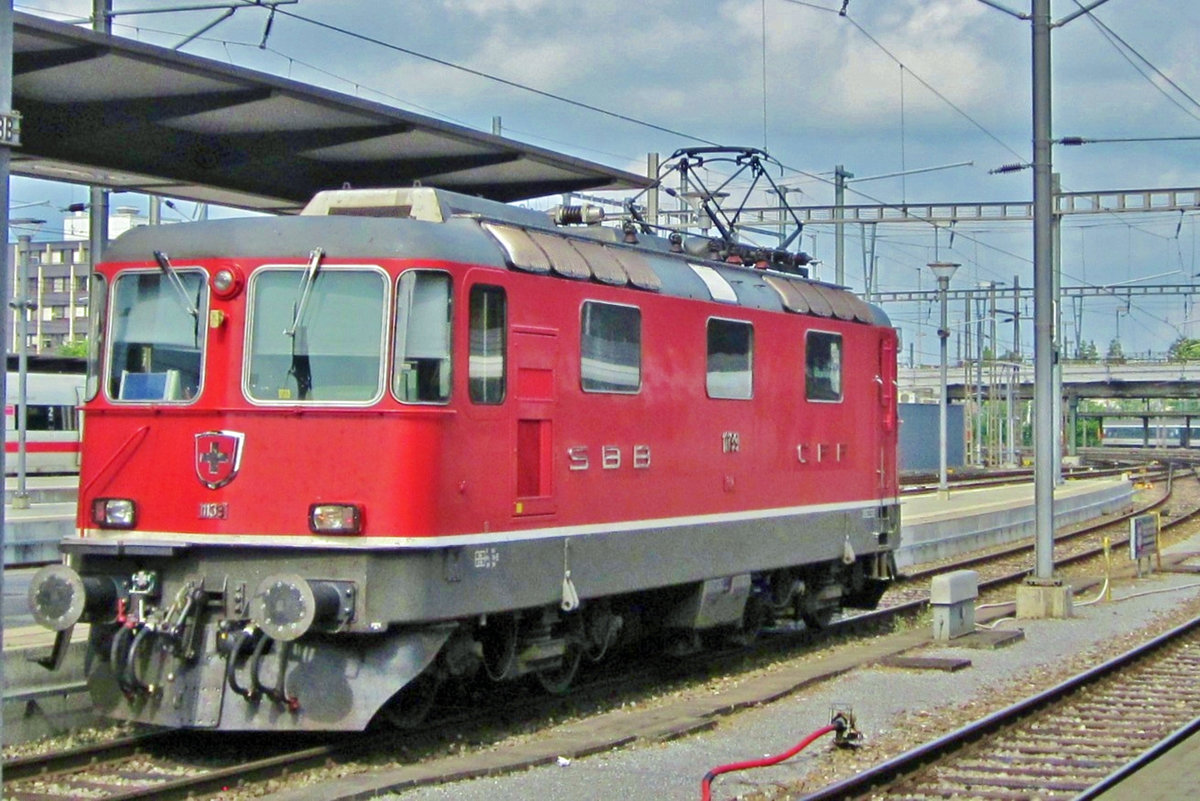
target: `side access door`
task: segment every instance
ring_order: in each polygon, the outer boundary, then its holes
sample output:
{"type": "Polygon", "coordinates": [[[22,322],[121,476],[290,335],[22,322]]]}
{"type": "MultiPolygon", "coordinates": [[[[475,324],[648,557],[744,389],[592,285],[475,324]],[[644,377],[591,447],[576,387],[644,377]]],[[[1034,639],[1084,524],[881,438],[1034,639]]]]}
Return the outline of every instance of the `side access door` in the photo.
{"type": "Polygon", "coordinates": [[[556,510],[554,480],[554,414],[556,403],[558,331],[552,328],[514,325],[512,329],[512,352],[515,368],[514,400],[516,405],[516,452],[513,514],[518,517],[553,514],[556,510]]]}

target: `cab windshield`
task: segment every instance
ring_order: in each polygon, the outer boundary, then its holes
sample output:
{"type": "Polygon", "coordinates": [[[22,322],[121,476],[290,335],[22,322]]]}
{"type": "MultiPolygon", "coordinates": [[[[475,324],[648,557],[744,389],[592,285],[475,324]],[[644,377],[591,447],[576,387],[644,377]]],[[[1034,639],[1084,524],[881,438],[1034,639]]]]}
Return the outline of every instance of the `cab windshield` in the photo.
{"type": "Polygon", "coordinates": [[[124,272],[113,281],[110,338],[111,347],[106,384],[107,396],[116,401],[147,402],[188,402],[199,393],[208,295],[205,273],[198,269],[176,269],[173,276],[160,271],[124,272]]]}
{"type": "Polygon", "coordinates": [[[259,270],[251,280],[250,297],[251,310],[245,390],[250,399],[265,402],[371,402],[382,396],[385,319],[385,303],[388,287],[385,273],[373,268],[322,267],[309,269],[288,267],[259,270]]]}

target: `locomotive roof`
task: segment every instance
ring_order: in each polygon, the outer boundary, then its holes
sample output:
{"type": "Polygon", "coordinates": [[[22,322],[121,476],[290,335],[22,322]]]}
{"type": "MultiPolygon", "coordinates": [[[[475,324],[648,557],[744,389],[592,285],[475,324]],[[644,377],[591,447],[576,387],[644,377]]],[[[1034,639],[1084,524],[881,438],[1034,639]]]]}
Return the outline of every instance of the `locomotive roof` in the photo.
{"type": "Polygon", "coordinates": [[[891,325],[885,313],[843,288],[791,274],[714,261],[673,251],[669,240],[643,234],[630,244],[621,229],[596,225],[558,228],[548,214],[430,188],[325,192],[312,201],[301,216],[233,219],[134,228],[121,236],[104,252],[105,262],[149,262],[155,250],[165,251],[179,268],[191,260],[232,257],[305,261],[318,246],[331,258],[342,260],[428,257],[441,261],[470,263],[638,289],[679,297],[775,311],[781,310],[871,324],[891,325]]]}

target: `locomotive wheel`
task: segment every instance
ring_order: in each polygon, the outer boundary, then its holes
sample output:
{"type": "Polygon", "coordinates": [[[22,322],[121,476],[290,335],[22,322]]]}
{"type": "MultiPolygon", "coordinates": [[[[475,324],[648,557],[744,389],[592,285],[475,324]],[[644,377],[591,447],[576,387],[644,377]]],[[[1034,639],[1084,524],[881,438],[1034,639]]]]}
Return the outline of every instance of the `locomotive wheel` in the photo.
{"type": "Polygon", "coordinates": [[[556,668],[539,670],[535,674],[540,685],[549,693],[555,695],[562,695],[567,692],[578,671],[583,655],[583,649],[575,644],[568,644],[563,660],[560,666],[556,668]]]}
{"type": "Polygon", "coordinates": [[[431,672],[427,671],[416,678],[402,689],[385,704],[381,711],[382,716],[395,728],[405,730],[415,728],[424,722],[434,705],[442,682],[431,672]]]}
{"type": "Polygon", "coordinates": [[[767,607],[758,595],[751,595],[747,600],[743,615],[742,627],[730,633],[727,638],[728,642],[737,647],[749,647],[757,640],[767,619],[767,607]]]}
{"type": "Polygon", "coordinates": [[[801,618],[807,627],[816,630],[821,630],[827,627],[835,614],[837,608],[830,606],[822,606],[813,608],[805,607],[801,612],[801,618]]]}

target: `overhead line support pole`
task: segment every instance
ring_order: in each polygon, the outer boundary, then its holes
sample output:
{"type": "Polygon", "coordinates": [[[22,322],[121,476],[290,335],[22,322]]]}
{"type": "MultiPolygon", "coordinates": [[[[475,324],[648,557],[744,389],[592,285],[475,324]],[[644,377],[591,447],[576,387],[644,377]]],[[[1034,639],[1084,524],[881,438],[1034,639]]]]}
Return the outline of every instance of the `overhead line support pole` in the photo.
{"type": "MultiPolygon", "coordinates": [[[[100,260],[102,252],[108,241],[109,193],[104,187],[94,185],[90,187],[88,211],[89,215],[89,261],[93,269],[100,260]]],[[[93,0],[92,25],[94,31],[110,35],[112,31],[112,0],[93,0]]]]}
{"type": "Polygon", "coordinates": [[[844,267],[845,249],[845,227],[841,222],[844,216],[845,186],[847,178],[852,178],[853,174],[845,170],[844,165],[837,165],[834,172],[835,182],[835,195],[834,216],[837,226],[835,244],[835,283],[840,286],[845,286],[845,271],[844,267]]]}
{"type": "MultiPolygon", "coordinates": [[[[0,230],[5,231],[5,245],[0,254],[0,296],[5,313],[0,315],[0,338],[6,354],[9,341],[8,330],[8,310],[12,292],[10,255],[11,251],[7,244],[9,221],[9,209],[10,147],[13,143],[6,137],[0,137],[0,230]]],[[[14,41],[12,0],[0,0],[0,119],[12,119],[13,76],[12,72],[14,41]]],[[[6,524],[4,504],[0,502],[0,560],[6,549],[6,524]]],[[[7,389],[6,385],[7,361],[6,357],[6,370],[0,374],[0,397],[6,397],[7,389]]],[[[5,686],[5,660],[0,659],[0,686],[5,686]]],[[[0,563],[0,598],[4,595],[3,566],[0,563]]],[[[4,739],[3,712],[0,708],[0,740],[4,739]]],[[[0,449],[0,468],[5,468],[5,453],[0,449]]],[[[4,621],[0,616],[0,640],[3,639],[4,621]]],[[[0,771],[0,787],[4,777],[0,771]]]]}
{"type": "Polygon", "coordinates": [[[1054,486],[1056,474],[1057,444],[1053,441],[1054,421],[1053,377],[1056,358],[1053,327],[1054,313],[1051,223],[1051,83],[1050,0],[1032,0],[1032,80],[1034,173],[1033,188],[1034,217],[1033,226],[1034,281],[1035,455],[1035,579],[1045,582],[1053,579],[1054,486]]]}

